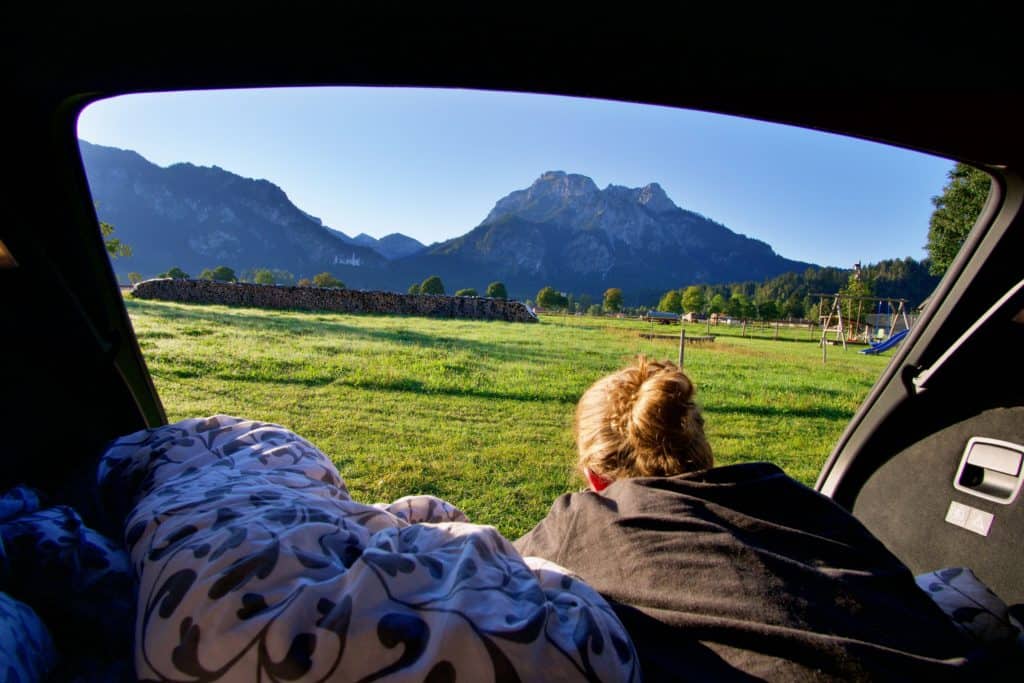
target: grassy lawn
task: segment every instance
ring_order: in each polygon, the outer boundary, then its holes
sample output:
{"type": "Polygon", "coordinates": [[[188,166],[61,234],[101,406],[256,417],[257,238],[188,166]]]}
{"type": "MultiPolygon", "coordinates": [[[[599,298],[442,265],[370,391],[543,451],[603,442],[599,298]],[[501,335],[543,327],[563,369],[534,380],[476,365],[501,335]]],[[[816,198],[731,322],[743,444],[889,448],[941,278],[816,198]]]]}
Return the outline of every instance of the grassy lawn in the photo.
{"type": "MultiPolygon", "coordinates": [[[[283,424],[309,439],[334,460],[356,499],[368,502],[388,501],[409,493],[432,493],[459,505],[473,521],[494,525],[512,539],[531,528],[559,494],[582,487],[573,472],[572,417],[576,399],[595,379],[628,363],[637,353],[675,360],[678,339],[642,338],[643,332],[677,336],[679,328],[600,318],[550,317],[536,325],[398,317],[274,311],[129,300],[125,301],[169,420],[223,413],[283,424]]],[[[774,329],[747,332],[766,338],[740,337],[740,328],[718,327],[715,343],[686,346],[685,368],[696,382],[717,464],[754,460],[771,460],[802,481],[812,485],[835,440],[889,359],[832,348],[825,366],[816,343],[772,340],[774,329]]],[[[812,337],[805,327],[785,336],[806,340],[812,337]]],[[[686,328],[689,336],[704,334],[703,324],[686,328]]]]}

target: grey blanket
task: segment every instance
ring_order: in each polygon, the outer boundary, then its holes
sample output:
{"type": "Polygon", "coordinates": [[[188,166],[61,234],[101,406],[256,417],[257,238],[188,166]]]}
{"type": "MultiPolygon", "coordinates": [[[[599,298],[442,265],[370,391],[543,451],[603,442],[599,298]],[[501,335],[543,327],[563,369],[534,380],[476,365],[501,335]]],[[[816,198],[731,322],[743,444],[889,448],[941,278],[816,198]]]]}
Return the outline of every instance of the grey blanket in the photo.
{"type": "Polygon", "coordinates": [[[522,554],[545,557],[578,574],[611,601],[637,646],[645,679],[770,680],[932,680],[964,676],[972,647],[916,585],[909,571],[853,517],[824,497],[784,475],[777,467],[763,463],[724,467],[676,477],[623,480],[613,484],[601,495],[588,492],[559,497],[543,522],[514,544],[522,554]]]}

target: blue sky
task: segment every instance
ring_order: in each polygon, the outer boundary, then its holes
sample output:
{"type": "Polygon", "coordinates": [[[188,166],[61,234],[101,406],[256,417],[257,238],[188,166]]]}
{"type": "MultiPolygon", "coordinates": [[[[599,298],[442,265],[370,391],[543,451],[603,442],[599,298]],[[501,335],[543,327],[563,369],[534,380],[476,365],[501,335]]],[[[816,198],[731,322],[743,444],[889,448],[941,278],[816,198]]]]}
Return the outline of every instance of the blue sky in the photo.
{"type": "Polygon", "coordinates": [[[144,94],[118,97],[93,104],[79,118],[78,136],[93,143],[131,149],[162,166],[184,161],[200,165],[216,165],[243,176],[268,179],[281,187],[298,207],[350,235],[401,232],[428,244],[461,235],[479,224],[500,197],[531,184],[543,171],[561,170],[589,175],[602,188],[609,184],[635,187],[658,181],[675,203],[763,241],[788,258],[839,266],[905,256],[923,258],[932,196],[940,193],[953,162],[913,152],[824,133],[699,112],[578,98],[456,90],[360,88],[313,88],[144,94]]]}

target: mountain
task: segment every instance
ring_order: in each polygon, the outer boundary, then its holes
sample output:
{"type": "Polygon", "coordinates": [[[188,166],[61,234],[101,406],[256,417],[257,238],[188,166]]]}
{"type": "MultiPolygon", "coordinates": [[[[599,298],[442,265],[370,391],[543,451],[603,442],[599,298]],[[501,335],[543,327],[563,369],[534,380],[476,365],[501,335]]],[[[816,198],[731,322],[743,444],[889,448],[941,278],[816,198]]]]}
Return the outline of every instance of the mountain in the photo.
{"type": "Polygon", "coordinates": [[[534,294],[544,284],[566,292],[600,295],[606,287],[622,287],[629,301],[641,301],[684,283],[709,283],[768,278],[790,271],[801,271],[812,264],[785,259],[774,252],[766,243],[741,235],[701,215],[676,206],[657,182],[638,188],[610,185],[602,190],[587,176],[552,170],[540,176],[529,188],[518,190],[499,200],[481,224],[465,235],[443,242],[399,262],[415,272],[437,272],[443,279],[460,278],[451,285],[461,287],[467,273],[478,279],[504,280],[512,291],[534,294]]]}
{"type": "Polygon", "coordinates": [[[387,260],[392,260],[412,255],[425,249],[425,245],[417,240],[399,233],[392,233],[379,239],[369,235],[362,233],[353,238],[340,231],[332,228],[327,228],[348,243],[355,244],[371,248],[387,260]]]}
{"type": "Polygon", "coordinates": [[[387,259],[392,260],[413,255],[427,248],[422,243],[415,239],[399,233],[392,233],[378,239],[364,233],[361,233],[354,238],[355,243],[372,248],[387,259]]]}
{"type": "Polygon", "coordinates": [[[327,270],[348,281],[349,276],[365,270],[378,271],[386,266],[386,259],[373,249],[347,241],[323,225],[321,221],[297,208],[279,187],[268,181],[245,178],[216,167],[201,167],[184,162],[161,168],[134,152],[80,142],[81,153],[100,218],[115,226],[115,236],[132,247],[133,256],[119,258],[113,263],[119,272],[137,271],[148,277],[176,266],[194,275],[204,269],[224,264],[238,271],[257,267],[279,268],[302,278],[327,270]]]}
{"type": "Polygon", "coordinates": [[[268,181],[245,178],[220,168],[181,163],[162,168],[131,151],[79,142],[90,186],[101,220],[114,224],[116,237],[131,247],[134,255],[116,259],[113,266],[122,277],[133,270],[148,277],[177,266],[194,275],[223,263],[239,272],[257,268],[279,269],[304,278],[327,270],[353,288],[405,291],[411,283],[439,274],[450,292],[468,286],[483,292],[489,282],[501,279],[515,298],[533,297],[544,286],[597,298],[609,287],[621,287],[629,306],[656,301],[662,292],[686,284],[762,280],[787,272],[801,272],[810,265],[780,257],[767,244],[736,233],[702,215],[677,207],[656,182],[637,189],[611,185],[602,190],[587,176],[554,171],[544,173],[530,187],[512,192],[498,201],[481,223],[464,235],[429,247],[397,232],[379,239],[363,234],[352,237],[331,228],[293,204],[282,189],[268,181]]]}

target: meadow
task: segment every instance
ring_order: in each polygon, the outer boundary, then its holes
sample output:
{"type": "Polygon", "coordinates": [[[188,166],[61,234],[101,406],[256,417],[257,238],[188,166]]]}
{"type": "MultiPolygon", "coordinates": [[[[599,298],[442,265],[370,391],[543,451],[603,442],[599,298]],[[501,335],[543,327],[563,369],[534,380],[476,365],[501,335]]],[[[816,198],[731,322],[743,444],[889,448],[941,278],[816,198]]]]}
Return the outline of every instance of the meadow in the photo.
{"type": "MultiPolygon", "coordinates": [[[[538,325],[406,317],[278,311],[131,300],[125,303],[169,420],[223,413],[282,424],[305,436],[333,459],[356,499],[367,502],[389,501],[411,493],[433,493],[461,507],[473,521],[493,525],[512,539],[534,526],[558,495],[582,487],[573,470],[572,416],[577,398],[597,378],[626,364],[638,353],[676,360],[679,328],[611,318],[543,316],[538,325]]],[[[686,345],[685,367],[695,382],[717,464],[768,459],[811,486],[835,441],[889,360],[832,347],[823,365],[816,335],[805,328],[782,329],[777,342],[772,327],[762,330],[716,327],[714,343],[686,345]]],[[[705,324],[687,325],[687,336],[704,335],[705,324]]]]}

